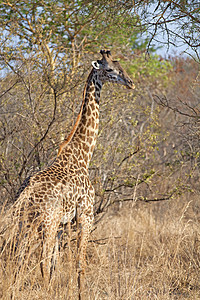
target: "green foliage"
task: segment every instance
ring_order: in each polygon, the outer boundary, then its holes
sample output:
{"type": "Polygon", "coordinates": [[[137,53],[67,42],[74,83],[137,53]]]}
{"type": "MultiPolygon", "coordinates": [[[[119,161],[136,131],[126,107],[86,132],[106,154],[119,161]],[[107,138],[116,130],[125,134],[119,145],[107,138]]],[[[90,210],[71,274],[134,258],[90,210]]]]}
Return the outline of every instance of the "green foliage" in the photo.
{"type": "Polygon", "coordinates": [[[163,60],[160,56],[156,55],[152,55],[148,58],[143,54],[140,56],[136,56],[127,63],[125,64],[128,69],[128,72],[137,80],[148,80],[150,84],[151,83],[156,83],[154,82],[159,81],[159,85],[165,86],[165,87],[169,84],[170,80],[170,73],[172,72],[173,68],[171,61],[163,60]]]}
{"type": "Polygon", "coordinates": [[[124,51],[135,50],[135,49],[144,50],[147,44],[147,40],[141,38],[139,26],[140,20],[133,10],[133,6],[131,1],[114,1],[110,0],[105,2],[99,1],[94,2],[85,0],[77,1],[65,0],[55,1],[30,1],[26,0],[17,4],[15,1],[5,2],[0,7],[0,13],[2,17],[0,23],[5,36],[1,43],[2,49],[2,54],[7,61],[17,62],[19,58],[19,51],[24,57],[34,59],[35,65],[41,69],[46,73],[52,72],[57,73],[59,68],[66,69],[70,73],[79,66],[81,57],[84,51],[97,53],[101,47],[114,48],[116,52],[123,47],[124,51]]]}

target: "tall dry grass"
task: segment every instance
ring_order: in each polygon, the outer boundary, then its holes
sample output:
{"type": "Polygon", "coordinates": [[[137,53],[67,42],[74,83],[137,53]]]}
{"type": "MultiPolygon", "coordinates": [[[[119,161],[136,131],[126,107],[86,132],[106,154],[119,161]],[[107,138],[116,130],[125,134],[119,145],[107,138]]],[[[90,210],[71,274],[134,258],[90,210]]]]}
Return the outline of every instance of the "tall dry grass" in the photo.
{"type": "MultiPolygon", "coordinates": [[[[87,253],[87,262],[85,287],[86,299],[107,299],[111,300],[122,299],[200,299],[199,270],[200,233],[198,221],[198,214],[195,210],[198,200],[178,199],[166,203],[154,204],[134,203],[125,205],[119,210],[110,210],[92,234],[87,253]]],[[[1,254],[0,285],[0,299],[77,299],[77,275],[75,271],[76,242],[72,236],[70,246],[69,245],[67,232],[62,241],[63,246],[61,250],[51,284],[47,287],[44,283],[40,273],[39,260],[36,248],[31,255],[30,260],[22,271],[16,269],[18,262],[15,256],[1,254]]],[[[1,242],[6,234],[2,233],[1,242]]],[[[3,225],[5,226],[6,218],[3,225]]]]}

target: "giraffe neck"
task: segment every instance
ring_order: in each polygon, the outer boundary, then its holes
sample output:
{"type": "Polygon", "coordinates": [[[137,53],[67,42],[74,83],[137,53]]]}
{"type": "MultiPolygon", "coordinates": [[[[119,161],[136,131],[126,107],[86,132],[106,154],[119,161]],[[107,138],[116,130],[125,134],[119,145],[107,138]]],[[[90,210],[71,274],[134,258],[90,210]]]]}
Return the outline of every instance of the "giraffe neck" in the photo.
{"type": "Polygon", "coordinates": [[[99,105],[100,95],[101,89],[103,84],[99,78],[96,70],[93,68],[87,80],[84,92],[84,97],[83,102],[81,107],[81,111],[79,115],[72,131],[67,140],[67,147],[62,150],[61,148],[62,153],[66,151],[70,148],[73,154],[79,162],[83,164],[84,166],[88,168],[89,163],[91,159],[95,146],[98,133],[99,117],[99,105]]]}

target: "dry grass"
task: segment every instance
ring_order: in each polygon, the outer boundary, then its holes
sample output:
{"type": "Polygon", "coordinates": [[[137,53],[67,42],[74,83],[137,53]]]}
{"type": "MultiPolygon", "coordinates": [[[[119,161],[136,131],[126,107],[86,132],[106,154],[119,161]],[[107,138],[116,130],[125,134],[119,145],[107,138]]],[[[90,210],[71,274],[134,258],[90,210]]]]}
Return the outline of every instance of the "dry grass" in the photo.
{"type": "MultiPolygon", "coordinates": [[[[92,240],[96,241],[90,242],[88,248],[85,290],[86,288],[87,299],[107,299],[111,300],[122,299],[200,299],[199,272],[200,230],[192,208],[195,204],[191,202],[172,201],[166,204],[153,205],[137,204],[123,207],[117,212],[110,211],[92,234],[92,240]]],[[[51,285],[47,289],[43,282],[40,272],[37,250],[31,256],[30,262],[22,272],[16,272],[16,258],[6,255],[1,255],[0,286],[0,299],[7,299],[21,299],[71,299],[77,299],[77,291],[75,265],[75,242],[71,242],[71,251],[67,246],[61,252],[51,285]],[[71,254],[72,260],[68,259],[71,254]]]]}

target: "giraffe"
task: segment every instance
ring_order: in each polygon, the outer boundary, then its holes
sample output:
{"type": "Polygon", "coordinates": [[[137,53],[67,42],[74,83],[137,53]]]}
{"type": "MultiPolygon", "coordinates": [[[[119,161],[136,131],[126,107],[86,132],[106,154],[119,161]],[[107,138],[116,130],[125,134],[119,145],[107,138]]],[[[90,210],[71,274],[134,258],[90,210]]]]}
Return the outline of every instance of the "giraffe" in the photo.
{"type": "Polygon", "coordinates": [[[38,172],[28,179],[27,186],[23,188],[16,202],[17,210],[21,217],[20,229],[21,231],[25,223],[27,227],[35,228],[42,243],[42,254],[41,272],[44,277],[49,277],[52,266],[52,257],[54,250],[58,248],[57,232],[60,224],[66,224],[76,216],[81,227],[81,231],[78,245],[77,262],[77,266],[78,274],[84,274],[86,250],[87,244],[93,221],[93,208],[95,192],[89,178],[88,168],[95,146],[98,133],[99,117],[99,107],[100,93],[103,85],[106,81],[124,85],[131,90],[135,88],[133,82],[117,61],[113,60],[109,50],[101,50],[102,60],[92,61],[92,69],[87,79],[84,90],[83,99],[78,117],[72,130],[69,136],[60,146],[56,159],[50,166],[43,170],[38,172]]]}

